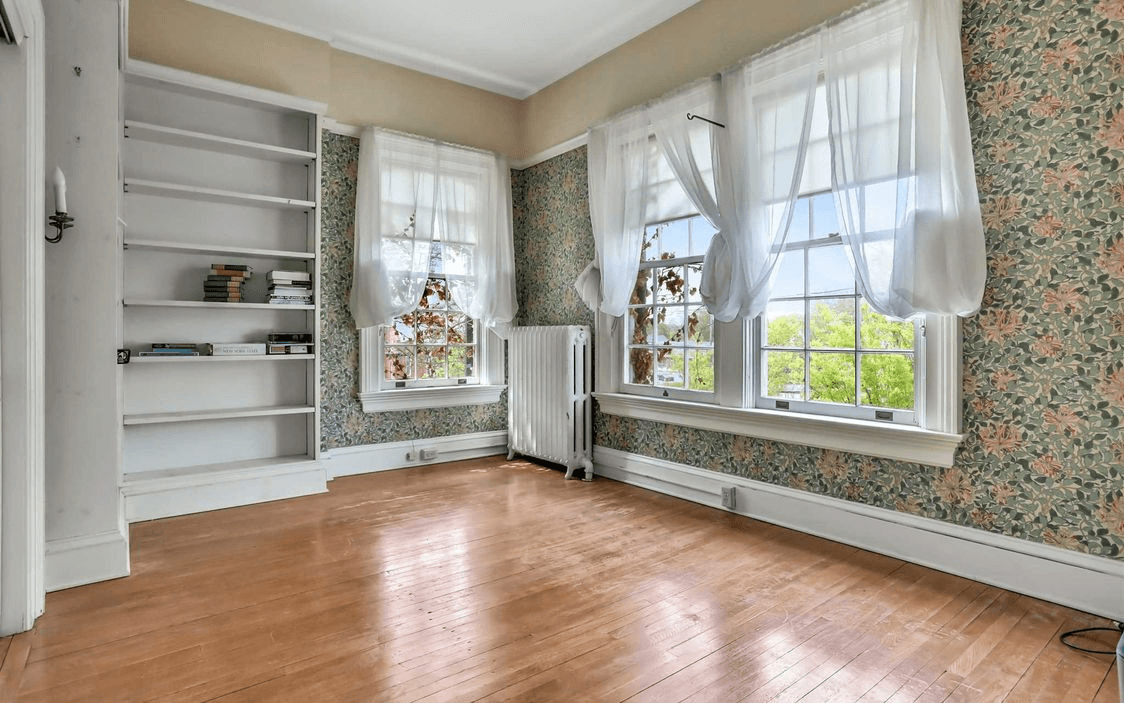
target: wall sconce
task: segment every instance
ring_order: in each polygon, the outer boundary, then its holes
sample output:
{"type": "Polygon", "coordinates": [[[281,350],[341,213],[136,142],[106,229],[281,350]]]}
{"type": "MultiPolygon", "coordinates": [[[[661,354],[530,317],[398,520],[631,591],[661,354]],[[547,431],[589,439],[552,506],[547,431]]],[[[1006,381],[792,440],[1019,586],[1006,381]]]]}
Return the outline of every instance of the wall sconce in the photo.
{"type": "Polygon", "coordinates": [[[49,224],[57,229],[57,233],[54,237],[45,235],[46,242],[57,243],[62,239],[65,230],[73,227],[73,218],[67,215],[66,194],[66,186],[65,177],[60,168],[56,167],[53,176],[53,183],[55,194],[55,213],[48,218],[49,224]]]}

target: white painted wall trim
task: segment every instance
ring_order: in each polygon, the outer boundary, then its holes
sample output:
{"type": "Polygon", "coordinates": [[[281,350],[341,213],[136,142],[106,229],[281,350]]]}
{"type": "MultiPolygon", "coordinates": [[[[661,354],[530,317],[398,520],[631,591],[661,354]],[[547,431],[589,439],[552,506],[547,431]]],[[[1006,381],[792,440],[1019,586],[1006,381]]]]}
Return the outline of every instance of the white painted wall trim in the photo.
{"type": "Polygon", "coordinates": [[[602,447],[594,447],[595,470],[598,475],[721,509],[721,487],[734,486],[738,495],[736,513],[883,554],[1113,619],[1124,620],[1124,562],[1090,555],[889,510],[602,447]]]}
{"type": "Polygon", "coordinates": [[[588,144],[588,133],[582,133],[554,146],[525,158],[520,160],[511,160],[510,167],[517,170],[522,170],[538,164],[577,148],[588,144]]]}
{"type": "Polygon", "coordinates": [[[507,385],[466,384],[461,386],[448,386],[386,390],[359,393],[364,412],[369,413],[403,410],[413,410],[446,407],[493,404],[499,402],[507,385]]]}
{"type": "Polygon", "coordinates": [[[40,0],[13,0],[9,6],[20,18],[25,39],[20,46],[0,46],[5,55],[0,71],[0,132],[6,140],[0,158],[0,302],[0,342],[2,346],[2,387],[3,403],[0,477],[0,636],[29,630],[44,608],[45,518],[44,459],[45,441],[44,310],[45,148],[45,17],[40,0]]]}
{"type": "Polygon", "coordinates": [[[397,442],[332,449],[322,454],[322,460],[330,478],[392,470],[494,455],[507,454],[507,431],[493,431],[397,442]],[[408,452],[416,457],[422,449],[433,449],[438,453],[434,459],[407,459],[408,452]]]}
{"type": "Polygon", "coordinates": [[[613,393],[594,393],[601,411],[608,414],[771,440],[947,468],[953,465],[955,451],[964,435],[922,429],[916,427],[843,418],[750,408],[734,408],[695,402],[613,393]]]}
{"type": "Polygon", "coordinates": [[[360,137],[363,127],[340,122],[330,117],[325,117],[322,121],[322,126],[325,131],[356,138],[360,137]]]}
{"type": "Polygon", "coordinates": [[[130,568],[128,539],[124,532],[113,531],[92,535],[49,541],[46,546],[46,591],[55,591],[91,583],[128,576],[130,568]]]}
{"type": "Polygon", "coordinates": [[[321,461],[307,460],[263,468],[258,466],[219,472],[162,476],[148,478],[141,475],[127,476],[122,486],[122,493],[125,499],[125,512],[128,523],[240,506],[326,492],[327,475],[321,461]]]}
{"type": "Polygon", "coordinates": [[[325,114],[328,108],[326,104],[278,92],[241,84],[129,58],[126,62],[126,73],[129,78],[147,80],[177,85],[210,93],[217,93],[268,106],[274,106],[321,115],[325,114]]]}

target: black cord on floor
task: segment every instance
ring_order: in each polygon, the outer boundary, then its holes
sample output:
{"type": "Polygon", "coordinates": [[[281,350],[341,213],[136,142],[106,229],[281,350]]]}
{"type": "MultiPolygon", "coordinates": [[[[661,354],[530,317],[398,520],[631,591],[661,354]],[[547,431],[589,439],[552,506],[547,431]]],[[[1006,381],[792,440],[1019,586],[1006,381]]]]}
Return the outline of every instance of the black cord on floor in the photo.
{"type": "Polygon", "coordinates": [[[1095,627],[1078,629],[1066,632],[1059,636],[1059,640],[1068,647],[1082,652],[1098,654],[1116,654],[1116,649],[1106,650],[1097,650],[1084,648],[1073,644],[1067,641],[1067,638],[1078,634],[1090,632],[1099,632],[1104,631],[1118,633],[1124,632],[1124,624],[1116,622],[1113,627],[1095,627]]]}

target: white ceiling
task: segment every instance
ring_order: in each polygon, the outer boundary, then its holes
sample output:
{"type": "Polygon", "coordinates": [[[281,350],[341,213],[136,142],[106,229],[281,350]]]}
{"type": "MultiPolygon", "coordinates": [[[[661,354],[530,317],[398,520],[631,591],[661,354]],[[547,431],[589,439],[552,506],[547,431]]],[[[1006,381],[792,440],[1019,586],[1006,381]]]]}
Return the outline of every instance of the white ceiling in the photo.
{"type": "Polygon", "coordinates": [[[524,98],[685,9],[700,0],[190,0],[193,2],[330,42],[336,48],[516,98],[524,98]]]}

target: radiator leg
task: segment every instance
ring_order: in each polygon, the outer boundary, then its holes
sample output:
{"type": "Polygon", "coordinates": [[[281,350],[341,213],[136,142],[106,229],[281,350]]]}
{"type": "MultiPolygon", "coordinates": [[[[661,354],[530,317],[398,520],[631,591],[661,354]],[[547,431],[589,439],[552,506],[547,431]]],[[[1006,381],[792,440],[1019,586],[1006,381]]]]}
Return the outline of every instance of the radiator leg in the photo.
{"type": "Polygon", "coordinates": [[[565,477],[566,480],[573,478],[573,474],[576,468],[576,464],[571,463],[567,465],[565,477]]]}
{"type": "Polygon", "coordinates": [[[510,461],[514,458],[515,454],[515,452],[513,448],[509,448],[507,455],[507,460],[510,461]]]}
{"type": "Polygon", "coordinates": [[[582,464],[584,469],[584,481],[589,482],[593,480],[594,473],[593,472],[593,464],[591,460],[587,458],[582,460],[582,464]]]}

